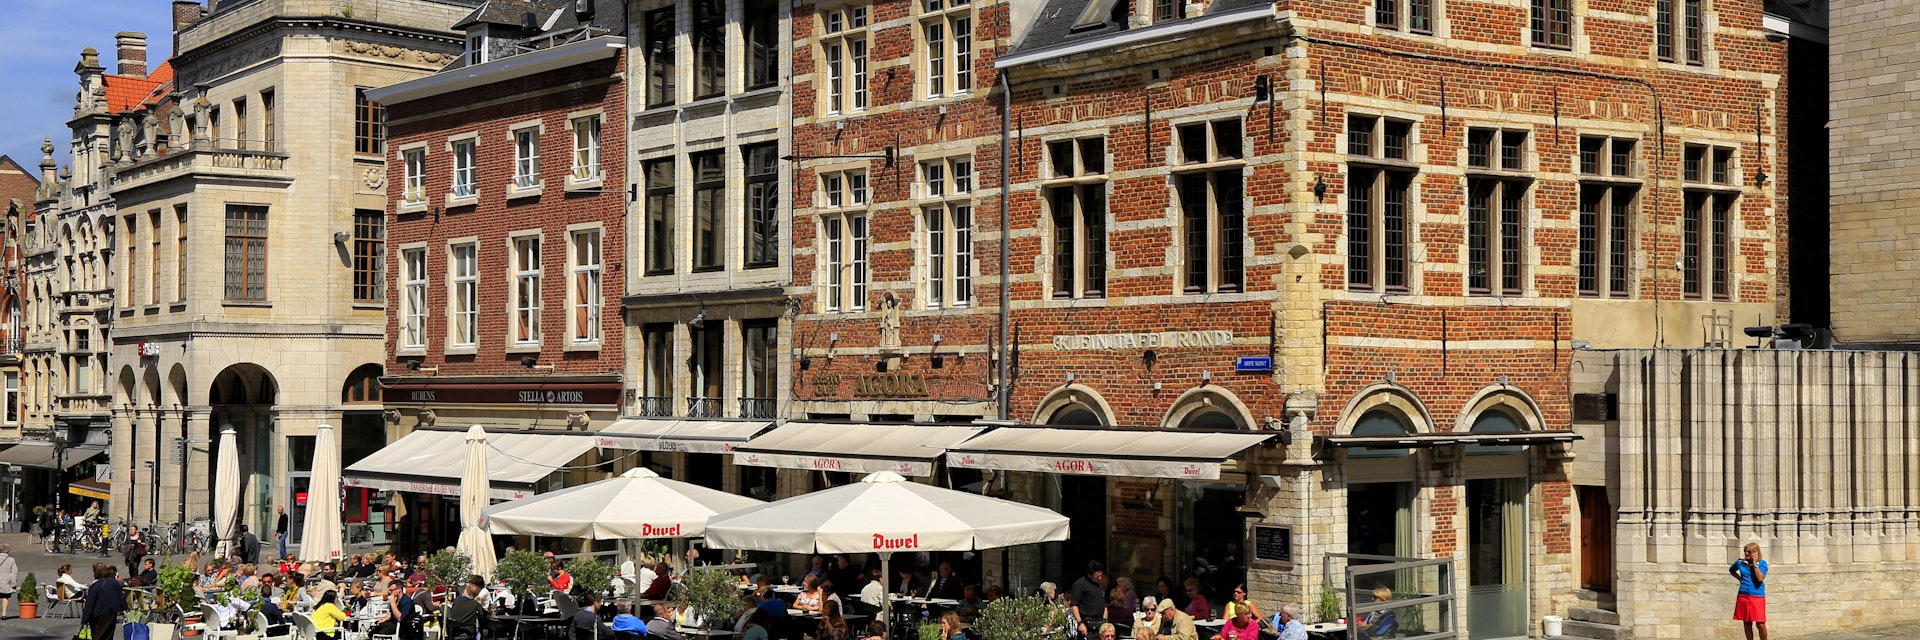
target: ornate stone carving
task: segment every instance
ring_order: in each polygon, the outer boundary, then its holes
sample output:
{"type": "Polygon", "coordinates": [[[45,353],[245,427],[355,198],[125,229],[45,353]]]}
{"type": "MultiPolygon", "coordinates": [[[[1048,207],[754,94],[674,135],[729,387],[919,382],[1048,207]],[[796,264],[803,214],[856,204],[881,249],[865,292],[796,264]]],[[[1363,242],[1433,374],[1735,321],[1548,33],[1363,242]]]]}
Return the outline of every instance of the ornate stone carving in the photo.
{"type": "Polygon", "coordinates": [[[428,428],[433,426],[437,420],[437,413],[431,409],[423,409],[417,415],[417,421],[416,428],[428,428]]]}
{"type": "Polygon", "coordinates": [[[379,167],[369,166],[362,170],[362,179],[365,186],[371,190],[378,191],[384,188],[386,180],[386,173],[383,168],[379,167]]]}

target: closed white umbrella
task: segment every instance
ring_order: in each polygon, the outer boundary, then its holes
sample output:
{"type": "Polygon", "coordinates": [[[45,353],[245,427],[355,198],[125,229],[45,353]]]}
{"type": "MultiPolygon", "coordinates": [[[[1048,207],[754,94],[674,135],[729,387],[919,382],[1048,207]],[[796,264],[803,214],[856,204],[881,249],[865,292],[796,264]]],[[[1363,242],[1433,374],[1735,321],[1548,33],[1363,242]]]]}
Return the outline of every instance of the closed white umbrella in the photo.
{"type": "Polygon", "coordinates": [[[709,517],[765,504],[760,500],[661,477],[649,469],[638,467],[613,478],[495,505],[484,509],[485,526],[492,534],[599,539],[677,538],[698,537],[705,532],[709,517]]]}
{"type": "Polygon", "coordinates": [[[299,552],[299,559],[305,562],[336,562],[343,556],[344,546],[342,538],[340,485],[341,473],[339,441],[332,425],[321,424],[317,427],[299,552]]]}
{"type": "MultiPolygon", "coordinates": [[[[1069,536],[1068,518],[1041,507],[911,482],[892,472],[876,472],[856,483],[819,491],[717,516],[708,521],[705,536],[709,547],[796,553],[879,553],[882,563],[882,576],[888,576],[887,565],[893,552],[964,551],[1064,540],[1069,536]]],[[[891,602],[882,607],[890,620],[891,602]]]]}
{"type": "Polygon", "coordinates": [[[232,553],[232,540],[236,536],[240,518],[240,470],[238,456],[236,430],[230,425],[223,425],[217,444],[216,474],[212,516],[216,534],[220,540],[219,555],[224,558],[232,553]]]}
{"type": "Polygon", "coordinates": [[[467,449],[461,484],[460,514],[462,529],[458,542],[458,549],[471,557],[473,573],[490,580],[497,561],[493,551],[492,541],[487,532],[483,513],[488,504],[490,486],[487,465],[487,436],[482,426],[474,425],[469,430],[466,437],[467,449]]]}

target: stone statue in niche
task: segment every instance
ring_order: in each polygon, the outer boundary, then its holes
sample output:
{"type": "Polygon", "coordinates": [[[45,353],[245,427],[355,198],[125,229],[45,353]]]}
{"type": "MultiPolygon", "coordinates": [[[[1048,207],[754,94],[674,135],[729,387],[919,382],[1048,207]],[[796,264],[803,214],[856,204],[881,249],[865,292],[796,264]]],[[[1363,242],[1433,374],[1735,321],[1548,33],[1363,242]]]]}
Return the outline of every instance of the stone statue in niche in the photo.
{"type": "Polygon", "coordinates": [[[880,310],[879,347],[884,350],[897,351],[901,348],[900,326],[901,316],[900,301],[893,292],[888,291],[883,293],[880,303],[880,310]]]}

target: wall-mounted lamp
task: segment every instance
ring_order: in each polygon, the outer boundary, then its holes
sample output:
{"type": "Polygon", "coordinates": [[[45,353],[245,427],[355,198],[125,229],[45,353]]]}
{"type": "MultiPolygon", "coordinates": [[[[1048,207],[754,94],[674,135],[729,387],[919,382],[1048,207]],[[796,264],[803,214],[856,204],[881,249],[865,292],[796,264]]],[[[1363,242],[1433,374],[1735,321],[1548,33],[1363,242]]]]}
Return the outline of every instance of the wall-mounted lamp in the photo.
{"type": "Polygon", "coordinates": [[[439,367],[427,367],[423,366],[423,362],[419,360],[409,360],[406,365],[409,370],[414,371],[425,371],[437,374],[439,367]]]}
{"type": "Polygon", "coordinates": [[[333,241],[337,244],[345,244],[351,237],[349,233],[345,231],[338,231],[333,234],[333,241]]]}
{"type": "Polygon", "coordinates": [[[554,365],[548,364],[544,365],[538,364],[538,360],[537,356],[530,355],[524,356],[520,359],[522,366],[530,369],[541,370],[554,370],[554,365]]]}
{"type": "Polygon", "coordinates": [[[1758,170],[1757,168],[1754,179],[1754,186],[1758,187],[1764,185],[1770,177],[1764,170],[1758,170]]]}
{"type": "Polygon", "coordinates": [[[1203,385],[1211,381],[1211,374],[1210,370],[1203,370],[1202,377],[1203,385]]]}
{"type": "Polygon", "coordinates": [[[1315,183],[1311,189],[1318,200],[1323,201],[1329,188],[1323,177],[1316,175],[1315,183]]]}
{"type": "Polygon", "coordinates": [[[780,160],[789,161],[809,160],[818,159],[883,159],[888,167],[894,166],[898,153],[897,147],[889,145],[885,148],[882,154],[827,155],[789,155],[781,156],[780,160]]]}
{"type": "Polygon", "coordinates": [[[1071,384],[1075,381],[1076,377],[1073,372],[1066,372],[1065,377],[1065,381],[1067,384],[1071,384]]]}
{"type": "Polygon", "coordinates": [[[931,342],[937,345],[943,340],[941,334],[935,333],[931,335],[931,342]]]}
{"type": "Polygon", "coordinates": [[[830,332],[829,337],[830,343],[837,343],[840,339],[840,335],[836,332],[830,332]]]}
{"type": "Polygon", "coordinates": [[[694,329],[699,329],[703,328],[707,315],[706,310],[703,306],[696,314],[689,323],[689,326],[694,329]]]}

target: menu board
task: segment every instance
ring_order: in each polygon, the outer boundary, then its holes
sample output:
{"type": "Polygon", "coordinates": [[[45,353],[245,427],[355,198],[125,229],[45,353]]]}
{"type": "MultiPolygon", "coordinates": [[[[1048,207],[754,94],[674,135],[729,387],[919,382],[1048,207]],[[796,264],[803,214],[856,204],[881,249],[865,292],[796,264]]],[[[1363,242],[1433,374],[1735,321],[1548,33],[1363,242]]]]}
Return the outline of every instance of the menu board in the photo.
{"type": "Polygon", "coordinates": [[[1256,524],[1251,527],[1252,540],[1250,546],[1252,553],[1252,561],[1256,564],[1279,566],[1292,566],[1293,556],[1291,528],[1287,526],[1256,524]]]}

